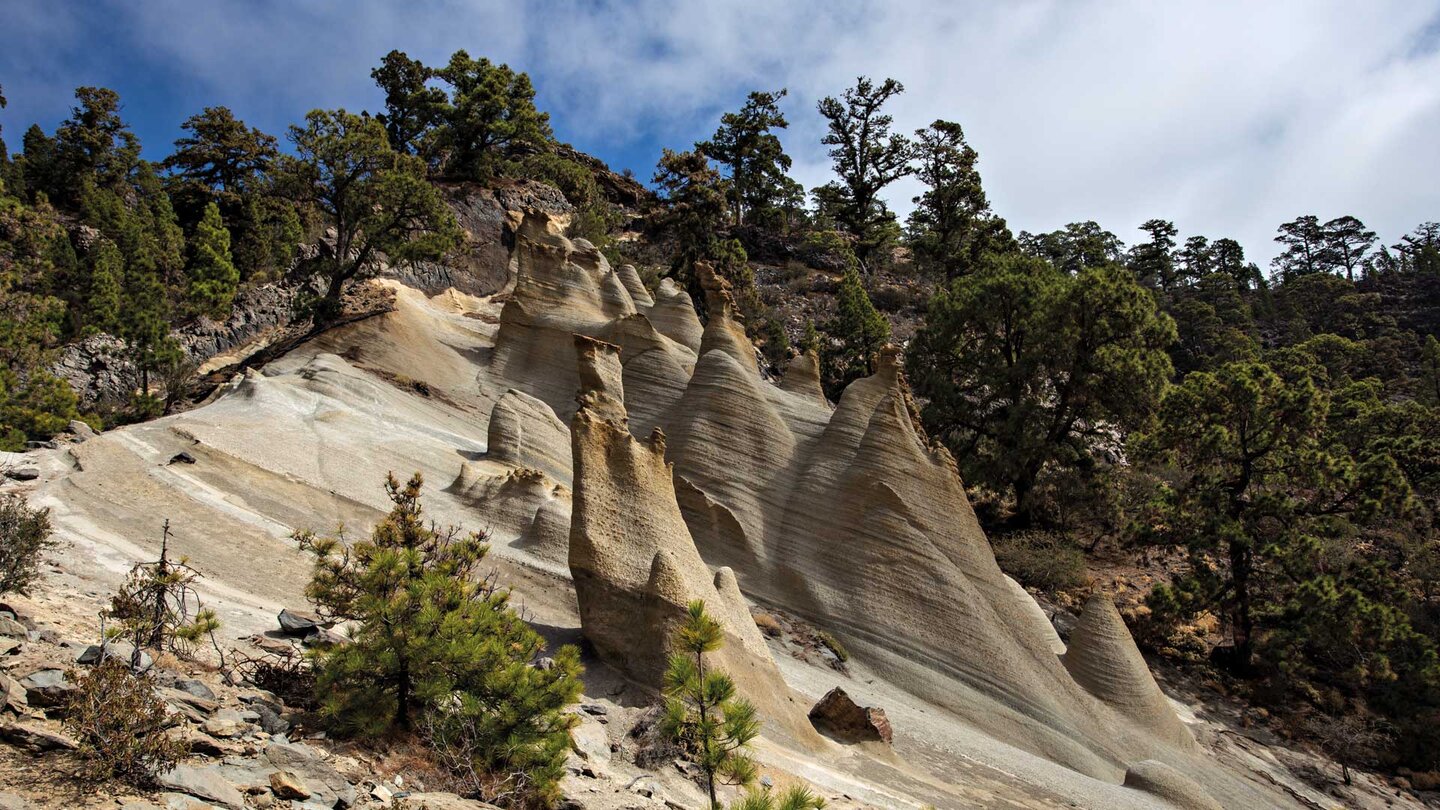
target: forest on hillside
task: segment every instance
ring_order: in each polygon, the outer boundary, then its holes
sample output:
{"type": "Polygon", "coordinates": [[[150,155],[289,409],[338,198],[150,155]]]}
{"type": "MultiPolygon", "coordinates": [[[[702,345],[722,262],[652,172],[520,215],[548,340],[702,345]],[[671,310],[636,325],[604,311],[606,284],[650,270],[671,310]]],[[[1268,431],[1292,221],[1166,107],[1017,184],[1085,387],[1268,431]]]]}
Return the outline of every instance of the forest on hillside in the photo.
{"type": "Polygon", "coordinates": [[[291,281],[306,289],[305,316],[317,330],[339,317],[346,286],[390,264],[445,257],[463,238],[435,183],[540,181],[558,188],[575,209],[571,235],[594,242],[615,263],[637,263],[647,279],[671,276],[701,302],[698,266],[706,263],[729,282],[760,352],[777,369],[795,352],[816,352],[829,396],[870,371],[898,309],[913,308],[919,320],[903,351],[920,423],[952,453],[1003,564],[1024,583],[1049,592],[1084,589],[1086,554],[1162,555],[1168,570],[1130,617],[1143,643],[1171,658],[1233,673],[1256,702],[1287,709],[1297,734],[1343,727],[1346,758],[1430,770],[1440,761],[1440,222],[1426,222],[1388,246],[1355,215],[1300,215],[1276,227],[1277,258],[1262,268],[1226,234],[1190,234],[1163,217],[1139,224],[1147,239],[1129,246],[1097,222],[1073,223],[1050,233],[1014,233],[987,200],[976,155],[959,123],[940,119],[914,133],[898,132],[885,106],[905,90],[899,81],[864,79],[818,103],[835,180],[810,190],[795,181],[778,133],[788,127],[785,90],[755,91],[702,142],[662,154],[640,204],[616,195],[608,168],[556,140],[527,74],[459,51],[440,67],[391,51],[372,73],[384,102],[377,111],[315,110],[281,137],[251,128],[223,106],[197,111],[163,161],[146,161],[113,90],[79,87],[72,115],[51,133],[30,126],[14,152],[0,140],[0,450],[20,450],[82,419],[102,428],[179,409],[195,366],[173,337],[185,325],[228,318],[237,294],[249,286],[291,281]],[[131,398],[84,405],[53,368],[65,346],[107,335],[134,375],[131,398]],[[925,187],[904,222],[886,205],[884,190],[912,175],[925,187]],[[790,297],[827,296],[826,317],[794,322],[790,297]],[[910,302],[886,301],[897,280],[920,294],[910,302]]]}

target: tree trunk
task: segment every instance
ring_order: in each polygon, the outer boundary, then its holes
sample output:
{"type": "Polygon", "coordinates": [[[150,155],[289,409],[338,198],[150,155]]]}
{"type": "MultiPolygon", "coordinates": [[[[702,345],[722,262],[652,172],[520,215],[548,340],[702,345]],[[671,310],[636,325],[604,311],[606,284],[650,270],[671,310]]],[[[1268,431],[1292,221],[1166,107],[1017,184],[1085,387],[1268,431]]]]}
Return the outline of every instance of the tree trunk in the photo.
{"type": "Polygon", "coordinates": [[[410,726],[411,682],[408,660],[402,657],[398,674],[396,723],[400,728],[408,730],[410,726]]]}
{"type": "Polygon", "coordinates": [[[1229,551],[1232,583],[1234,590],[1234,604],[1232,608],[1232,631],[1235,649],[1235,664],[1237,671],[1244,673],[1249,671],[1252,663],[1253,647],[1253,623],[1250,586],[1251,570],[1251,551],[1241,544],[1231,542],[1229,551]]]}
{"type": "Polygon", "coordinates": [[[1014,528],[1021,529],[1029,528],[1033,523],[1033,495],[1037,476],[1026,473],[1019,475],[1012,483],[1012,487],[1015,498],[1015,510],[1010,522],[1014,528]]]}
{"type": "MultiPolygon", "coordinates": [[[[716,793],[715,782],[715,777],[711,760],[710,741],[708,734],[701,738],[702,755],[711,810],[716,810],[719,806],[716,793]]],[[[698,701],[699,713],[702,727],[707,725],[708,706],[705,698],[703,652],[697,652],[697,681],[699,689],[698,701]]]]}

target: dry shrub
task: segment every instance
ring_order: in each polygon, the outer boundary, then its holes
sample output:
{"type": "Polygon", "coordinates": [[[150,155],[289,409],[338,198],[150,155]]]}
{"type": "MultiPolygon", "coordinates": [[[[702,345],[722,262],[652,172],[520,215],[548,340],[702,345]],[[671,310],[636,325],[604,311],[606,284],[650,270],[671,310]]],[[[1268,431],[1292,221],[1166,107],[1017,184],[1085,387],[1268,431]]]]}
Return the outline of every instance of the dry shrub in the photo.
{"type": "Polygon", "coordinates": [[[276,696],[288,706],[310,710],[316,707],[315,672],[302,652],[297,648],[292,647],[286,651],[262,651],[253,655],[238,651],[234,653],[233,669],[238,672],[245,681],[276,696]]]}
{"type": "Polygon", "coordinates": [[[1023,585],[1034,587],[1051,594],[1083,585],[1087,581],[1084,553],[1060,534],[1041,531],[1027,531],[995,536],[992,545],[999,566],[1023,585]]]}
{"type": "Polygon", "coordinates": [[[77,678],[78,689],[66,705],[65,728],[76,740],[88,774],[97,779],[115,778],[134,785],[148,785],[158,773],[167,770],[189,752],[186,743],[165,733],[171,722],[165,704],[155,693],[154,685],[147,676],[135,674],[119,659],[108,659],[77,678]]]}
{"type": "Polygon", "coordinates": [[[777,638],[781,636],[783,631],[782,627],[775,617],[766,613],[758,613],[753,615],[753,620],[762,633],[768,637],[777,638]]]}

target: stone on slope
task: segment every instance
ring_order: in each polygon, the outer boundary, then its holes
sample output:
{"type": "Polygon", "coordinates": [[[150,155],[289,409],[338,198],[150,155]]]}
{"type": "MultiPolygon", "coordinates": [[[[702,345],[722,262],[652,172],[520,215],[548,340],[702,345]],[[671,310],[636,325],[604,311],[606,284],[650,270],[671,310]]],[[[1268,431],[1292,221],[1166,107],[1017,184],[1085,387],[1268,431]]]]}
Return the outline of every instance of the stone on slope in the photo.
{"type": "MultiPolygon", "coordinates": [[[[131,642],[120,639],[106,640],[103,645],[90,645],[83,650],[76,659],[77,664],[88,666],[98,665],[103,659],[117,659],[128,664],[134,660],[135,648],[131,642]]],[[[153,664],[153,659],[146,651],[139,650],[138,667],[141,672],[148,670],[153,664]]]]}
{"type": "Polygon", "coordinates": [[[272,742],[264,748],[265,759],[277,770],[285,771],[301,783],[310,794],[311,800],[329,807],[347,807],[355,803],[356,796],[354,787],[328,763],[321,759],[318,751],[310,746],[299,743],[272,742]]]}
{"type": "Polygon", "coordinates": [[[1199,784],[1168,764],[1154,760],[1145,760],[1132,764],[1127,770],[1123,782],[1124,786],[1153,795],[1182,810],[1222,810],[1222,805],[1206,792],[1199,784]]]}
{"type": "Polygon", "coordinates": [[[290,636],[303,637],[325,627],[325,623],[317,614],[307,611],[284,608],[278,615],[277,620],[282,632],[290,636]]]}
{"type": "Polygon", "coordinates": [[[1151,733],[1185,750],[1196,749],[1193,736],[1180,720],[1159,688],[1110,596],[1097,591],[1086,603],[1062,661],[1076,682],[1087,691],[1151,733]]]}
{"type": "Polygon", "coordinates": [[[245,807],[244,798],[238,789],[223,777],[219,767],[213,765],[204,767],[182,764],[160,774],[156,778],[156,783],[161,787],[200,798],[231,810],[241,810],[245,807]]]}
{"type": "Polygon", "coordinates": [[[808,715],[817,728],[842,742],[850,743],[877,741],[888,743],[892,742],[892,730],[883,710],[875,707],[862,707],[855,703],[841,687],[834,687],[811,708],[808,715]]]}
{"type": "Polygon", "coordinates": [[[62,705],[79,688],[68,680],[65,671],[57,668],[45,668],[33,672],[20,680],[20,685],[24,688],[29,705],[39,707],[53,707],[62,705]]]}
{"type": "Polygon", "coordinates": [[[20,721],[13,723],[0,725],[0,739],[29,751],[37,753],[58,750],[75,750],[78,746],[76,741],[64,734],[45,727],[37,722],[27,721],[20,721]]]}

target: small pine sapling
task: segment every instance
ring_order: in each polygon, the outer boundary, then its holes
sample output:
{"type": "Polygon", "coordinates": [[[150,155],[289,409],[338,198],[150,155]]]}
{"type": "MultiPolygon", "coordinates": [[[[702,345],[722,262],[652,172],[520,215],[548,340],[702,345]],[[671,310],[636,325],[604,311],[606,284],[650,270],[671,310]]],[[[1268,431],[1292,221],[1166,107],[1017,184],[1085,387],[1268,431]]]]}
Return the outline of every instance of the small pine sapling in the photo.
{"type": "Polygon", "coordinates": [[[706,667],[705,654],[719,649],[723,644],[723,631],[719,623],[705,611],[704,601],[697,600],[689,604],[686,619],[675,634],[675,647],[664,680],[665,703],[661,723],[662,730],[694,756],[703,773],[712,808],[718,808],[717,784],[749,785],[755,781],[757,766],[748,751],[749,743],[758,735],[760,724],[753,704],[738,695],[734,682],[724,671],[706,667]]]}

